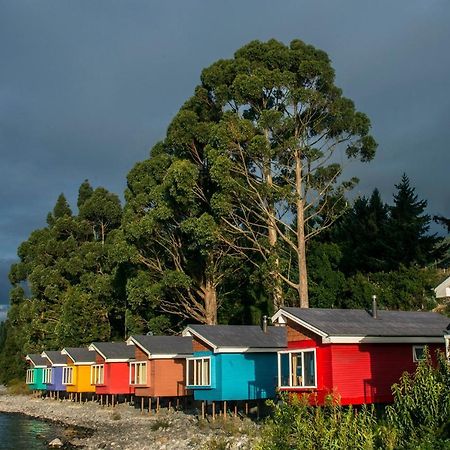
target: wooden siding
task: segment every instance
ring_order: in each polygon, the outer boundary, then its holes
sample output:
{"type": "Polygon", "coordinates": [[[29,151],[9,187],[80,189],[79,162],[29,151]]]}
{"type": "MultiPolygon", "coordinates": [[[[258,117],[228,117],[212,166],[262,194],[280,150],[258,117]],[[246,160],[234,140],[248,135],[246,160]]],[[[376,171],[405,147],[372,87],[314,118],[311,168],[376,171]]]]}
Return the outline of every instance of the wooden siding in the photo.
{"type": "Polygon", "coordinates": [[[141,348],[136,345],[135,348],[135,359],[138,361],[146,361],[148,360],[148,356],[141,348]]]}
{"type": "Polygon", "coordinates": [[[313,340],[317,342],[319,338],[319,336],[307,329],[303,327],[299,324],[289,319],[288,319],[286,324],[287,332],[287,338],[288,342],[297,342],[307,340],[313,340]]]}
{"type": "Polygon", "coordinates": [[[195,336],[193,336],[193,341],[192,339],[193,347],[193,352],[210,351],[213,349],[201,340],[195,336]]]}

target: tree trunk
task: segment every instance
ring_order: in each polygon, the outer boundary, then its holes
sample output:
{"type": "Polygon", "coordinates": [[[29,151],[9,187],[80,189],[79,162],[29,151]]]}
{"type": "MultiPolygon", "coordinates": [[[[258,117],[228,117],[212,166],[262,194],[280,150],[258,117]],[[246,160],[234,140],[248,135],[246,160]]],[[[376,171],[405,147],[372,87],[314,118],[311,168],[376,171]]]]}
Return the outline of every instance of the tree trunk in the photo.
{"type": "Polygon", "coordinates": [[[213,325],[217,325],[217,294],[216,287],[212,281],[208,279],[206,282],[204,289],[205,316],[205,320],[206,324],[213,325]]]}
{"type": "Polygon", "coordinates": [[[296,191],[296,202],[297,224],[296,223],[297,245],[298,271],[299,282],[298,287],[299,303],[301,308],[309,308],[308,289],[308,284],[306,260],[305,228],[304,211],[305,202],[302,187],[302,168],[300,151],[297,148],[295,155],[296,164],[295,173],[296,181],[295,185],[296,191]]]}
{"type": "MultiPolygon", "coordinates": [[[[272,300],[274,313],[283,305],[283,302],[281,280],[279,276],[279,259],[277,255],[274,261],[274,265],[272,269],[273,277],[273,296],[272,300]]],[[[274,254],[277,241],[277,235],[275,218],[274,207],[270,204],[268,207],[268,216],[267,220],[268,234],[268,239],[272,254],[274,254]]],[[[270,190],[273,185],[273,181],[270,164],[270,160],[264,164],[264,175],[265,181],[270,190]]],[[[266,129],[266,138],[269,143],[268,133],[266,129]]]]}

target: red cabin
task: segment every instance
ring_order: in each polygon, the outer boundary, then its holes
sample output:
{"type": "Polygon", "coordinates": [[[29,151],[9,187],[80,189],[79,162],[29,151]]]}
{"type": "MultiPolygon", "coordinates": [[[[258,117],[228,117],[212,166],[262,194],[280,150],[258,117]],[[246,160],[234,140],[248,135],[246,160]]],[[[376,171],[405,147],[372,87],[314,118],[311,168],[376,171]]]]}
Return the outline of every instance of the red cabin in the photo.
{"type": "Polygon", "coordinates": [[[426,346],[434,358],[437,349],[445,351],[444,336],[446,328],[449,324],[449,318],[433,312],[378,311],[374,314],[365,310],[324,309],[283,307],[271,318],[275,324],[287,327],[288,349],[278,352],[278,390],[312,395],[311,400],[323,405],[327,396],[331,394],[338,397],[342,405],[372,403],[388,403],[393,400],[391,386],[398,381],[404,371],[414,372],[426,346]]]}
{"type": "Polygon", "coordinates": [[[133,360],[135,352],[134,346],[127,345],[126,343],[104,343],[96,342],[89,345],[89,350],[95,352],[95,364],[91,366],[91,384],[95,385],[95,392],[99,395],[123,395],[134,394],[134,387],[129,384],[129,362],[133,360]]]}

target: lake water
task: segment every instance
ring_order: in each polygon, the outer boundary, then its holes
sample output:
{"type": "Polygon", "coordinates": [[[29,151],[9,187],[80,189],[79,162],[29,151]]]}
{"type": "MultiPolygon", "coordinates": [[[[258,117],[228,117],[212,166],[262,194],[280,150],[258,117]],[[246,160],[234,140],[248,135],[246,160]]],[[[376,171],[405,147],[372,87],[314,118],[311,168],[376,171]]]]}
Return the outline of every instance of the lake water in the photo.
{"type": "Polygon", "coordinates": [[[10,414],[0,413],[0,450],[23,450],[48,449],[47,443],[56,437],[63,438],[64,429],[62,426],[48,422],[43,421],[16,414],[10,414]]]}

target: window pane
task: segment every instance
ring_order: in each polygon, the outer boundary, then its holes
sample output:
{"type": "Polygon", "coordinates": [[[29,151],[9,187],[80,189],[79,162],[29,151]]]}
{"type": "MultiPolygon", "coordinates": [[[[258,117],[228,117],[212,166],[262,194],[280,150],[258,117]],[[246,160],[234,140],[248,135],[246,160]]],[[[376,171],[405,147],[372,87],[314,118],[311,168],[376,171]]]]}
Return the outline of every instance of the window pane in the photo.
{"type": "Polygon", "coordinates": [[[188,385],[193,385],[195,384],[194,371],[194,360],[188,360],[188,385]]]}
{"type": "Polygon", "coordinates": [[[424,359],[424,347],[414,347],[415,359],[415,361],[420,361],[424,359]]]}
{"type": "Polygon", "coordinates": [[[310,351],[311,352],[304,352],[304,366],[305,364],[304,371],[304,386],[314,386],[315,384],[315,363],[314,352],[310,351]]]}
{"type": "Polygon", "coordinates": [[[281,376],[280,385],[283,386],[288,386],[290,385],[289,374],[289,359],[290,355],[285,353],[281,353],[283,354],[280,354],[280,370],[281,376]]]}
{"type": "Polygon", "coordinates": [[[304,386],[303,377],[302,356],[301,352],[297,354],[292,354],[291,364],[292,372],[292,382],[291,386],[304,386]]]}
{"type": "Polygon", "coordinates": [[[204,361],[203,359],[203,385],[209,385],[210,383],[210,361],[209,359],[205,359],[204,361]]]}

